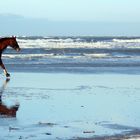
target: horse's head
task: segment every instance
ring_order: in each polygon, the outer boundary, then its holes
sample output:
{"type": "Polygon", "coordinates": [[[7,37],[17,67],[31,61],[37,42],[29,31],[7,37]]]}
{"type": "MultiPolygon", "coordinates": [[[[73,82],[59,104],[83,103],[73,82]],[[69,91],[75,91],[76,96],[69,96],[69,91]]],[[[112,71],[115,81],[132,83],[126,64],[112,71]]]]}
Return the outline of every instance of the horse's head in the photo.
{"type": "Polygon", "coordinates": [[[11,37],[10,42],[10,46],[18,52],[20,51],[20,48],[16,40],[16,37],[11,37]]]}

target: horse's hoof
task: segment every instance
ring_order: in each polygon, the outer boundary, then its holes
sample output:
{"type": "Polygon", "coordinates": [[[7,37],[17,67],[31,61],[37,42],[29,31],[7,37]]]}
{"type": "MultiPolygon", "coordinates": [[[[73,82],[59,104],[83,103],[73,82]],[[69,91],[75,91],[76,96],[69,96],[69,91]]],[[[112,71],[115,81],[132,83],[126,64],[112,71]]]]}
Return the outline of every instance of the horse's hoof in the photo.
{"type": "Polygon", "coordinates": [[[6,75],[7,78],[11,76],[10,75],[8,72],[6,75]]]}

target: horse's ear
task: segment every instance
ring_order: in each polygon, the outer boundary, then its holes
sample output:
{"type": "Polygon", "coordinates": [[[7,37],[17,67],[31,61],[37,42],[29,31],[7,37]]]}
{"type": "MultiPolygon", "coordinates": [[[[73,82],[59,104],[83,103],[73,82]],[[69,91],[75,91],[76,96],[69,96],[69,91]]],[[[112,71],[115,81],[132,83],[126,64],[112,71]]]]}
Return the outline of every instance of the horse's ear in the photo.
{"type": "Polygon", "coordinates": [[[16,36],[12,36],[12,37],[16,39],[16,36]]]}

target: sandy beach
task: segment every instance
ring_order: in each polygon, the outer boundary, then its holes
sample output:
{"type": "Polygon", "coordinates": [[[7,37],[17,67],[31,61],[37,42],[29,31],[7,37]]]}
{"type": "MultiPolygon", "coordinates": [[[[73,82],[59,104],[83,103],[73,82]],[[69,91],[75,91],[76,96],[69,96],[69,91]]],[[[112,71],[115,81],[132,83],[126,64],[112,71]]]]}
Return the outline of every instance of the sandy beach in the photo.
{"type": "Polygon", "coordinates": [[[71,140],[114,139],[136,138],[140,133],[139,108],[140,102],[139,91],[140,75],[132,74],[102,74],[87,74],[79,73],[75,74],[69,73],[46,73],[16,72],[12,72],[10,81],[6,82],[5,77],[1,75],[0,83],[1,85],[2,101],[5,106],[9,107],[15,105],[20,105],[16,113],[16,117],[12,117],[5,115],[0,117],[0,133],[1,131],[0,139],[3,140],[29,139],[30,140],[55,140],[59,139],[66,140],[71,140]]]}

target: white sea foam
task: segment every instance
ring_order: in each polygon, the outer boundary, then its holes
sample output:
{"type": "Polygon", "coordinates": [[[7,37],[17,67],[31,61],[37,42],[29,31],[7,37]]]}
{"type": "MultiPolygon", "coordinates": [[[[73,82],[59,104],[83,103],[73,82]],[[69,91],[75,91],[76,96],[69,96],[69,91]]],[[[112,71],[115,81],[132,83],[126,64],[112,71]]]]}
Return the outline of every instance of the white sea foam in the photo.
{"type": "Polygon", "coordinates": [[[3,54],[3,57],[6,58],[36,58],[34,57],[39,58],[40,58],[43,57],[41,58],[46,57],[52,57],[55,55],[53,54],[19,54],[21,55],[17,54],[3,54]]]}
{"type": "Polygon", "coordinates": [[[123,39],[114,39],[111,41],[107,41],[87,42],[80,41],[80,38],[76,39],[79,41],[74,41],[73,39],[69,38],[67,39],[18,39],[18,42],[21,48],[43,48],[47,49],[52,48],[140,48],[140,39],[127,39],[129,40],[123,39]]]}
{"type": "Polygon", "coordinates": [[[19,54],[21,55],[15,54],[3,54],[3,58],[6,59],[16,59],[14,58],[19,59],[31,59],[38,58],[36,59],[44,58],[48,59],[47,58],[59,59],[70,58],[80,58],[85,56],[74,56],[66,55],[62,55],[56,54],[58,55],[54,54],[19,54]]]}
{"type": "Polygon", "coordinates": [[[99,53],[101,54],[98,53],[94,54],[85,54],[83,55],[91,58],[102,58],[109,57],[111,56],[107,53],[99,53]]]}
{"type": "Polygon", "coordinates": [[[42,58],[53,58],[57,59],[58,57],[58,59],[71,58],[75,59],[84,58],[92,58],[90,59],[95,58],[107,58],[112,57],[107,53],[97,53],[91,54],[93,53],[89,54],[86,54],[86,53],[79,55],[81,54],[77,55],[66,55],[62,54],[64,55],[59,54],[55,54],[51,53],[53,54],[19,54],[21,55],[17,54],[3,54],[3,58],[10,59],[15,59],[13,58],[22,59],[28,59],[39,58],[37,59],[42,58]]]}
{"type": "Polygon", "coordinates": [[[140,43],[140,39],[113,39],[114,42],[123,43],[140,43]]]}

